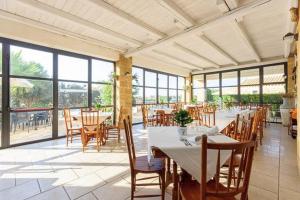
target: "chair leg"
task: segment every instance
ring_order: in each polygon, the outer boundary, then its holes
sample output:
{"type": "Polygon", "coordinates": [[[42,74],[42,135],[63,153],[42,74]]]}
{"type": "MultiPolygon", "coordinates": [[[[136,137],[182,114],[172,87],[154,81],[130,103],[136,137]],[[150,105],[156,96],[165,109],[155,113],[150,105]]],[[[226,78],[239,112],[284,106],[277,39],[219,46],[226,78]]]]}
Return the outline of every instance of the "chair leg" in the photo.
{"type": "Polygon", "coordinates": [[[135,199],[134,198],[135,184],[135,177],[134,176],[136,175],[131,175],[131,200],[135,199]]]}
{"type": "Polygon", "coordinates": [[[66,141],[67,144],[66,144],[68,147],[69,134],[69,130],[67,130],[66,141]]]}
{"type": "Polygon", "coordinates": [[[161,192],[162,198],[160,199],[164,200],[165,198],[165,181],[166,183],[165,178],[165,167],[162,171],[161,176],[161,192]]]}

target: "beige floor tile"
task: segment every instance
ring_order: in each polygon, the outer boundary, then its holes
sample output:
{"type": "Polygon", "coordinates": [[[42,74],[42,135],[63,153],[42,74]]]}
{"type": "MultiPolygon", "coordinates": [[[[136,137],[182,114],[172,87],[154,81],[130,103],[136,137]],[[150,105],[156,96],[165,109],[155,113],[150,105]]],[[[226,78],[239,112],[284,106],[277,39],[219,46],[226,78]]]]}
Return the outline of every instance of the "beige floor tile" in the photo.
{"type": "Polygon", "coordinates": [[[280,181],[280,188],[282,189],[286,189],[291,190],[295,192],[299,192],[300,194],[300,180],[299,176],[297,177],[293,176],[289,176],[283,175],[281,174],[279,179],[280,181]]]}
{"type": "Polygon", "coordinates": [[[267,190],[276,194],[278,193],[278,179],[277,177],[273,177],[265,175],[260,173],[254,173],[256,172],[252,173],[251,174],[250,185],[266,190],[267,190]]]}
{"type": "Polygon", "coordinates": [[[64,190],[63,187],[57,187],[55,188],[50,190],[39,194],[32,197],[27,200],[69,200],[69,198],[67,194],[64,190]]]}
{"type": "Polygon", "coordinates": [[[278,198],[277,194],[271,192],[266,190],[264,190],[260,188],[253,186],[250,185],[249,188],[248,192],[249,200],[277,200],[278,198]]]}
{"type": "Polygon", "coordinates": [[[100,177],[107,182],[109,182],[113,180],[121,177],[122,175],[127,174],[131,171],[130,170],[129,166],[114,166],[110,167],[106,167],[97,171],[96,174],[100,177]]]}
{"type": "Polygon", "coordinates": [[[37,181],[31,181],[21,185],[4,190],[0,192],[0,200],[23,200],[25,199],[33,196],[40,193],[40,190],[37,181]]]}
{"type": "Polygon", "coordinates": [[[67,192],[71,199],[75,199],[92,191],[101,186],[105,184],[104,180],[95,174],[90,174],[92,175],[85,176],[65,184],[64,185],[65,188],[67,192]]]}
{"type": "Polygon", "coordinates": [[[93,193],[91,192],[87,194],[82,196],[75,200],[97,200],[97,199],[93,193]]]}
{"type": "Polygon", "coordinates": [[[281,188],[279,192],[279,200],[299,200],[300,198],[300,193],[285,189],[281,188]]]}
{"type": "Polygon", "coordinates": [[[73,180],[77,179],[78,177],[72,170],[68,169],[62,169],[60,170],[56,170],[55,172],[49,173],[48,172],[47,177],[43,177],[38,179],[38,181],[40,185],[42,191],[46,191],[58,186],[62,185],[73,180]]]}
{"type": "Polygon", "coordinates": [[[131,187],[130,183],[129,183],[123,179],[118,179],[116,180],[111,182],[93,191],[97,198],[103,200],[123,200],[129,198],[131,193],[131,187]]]}

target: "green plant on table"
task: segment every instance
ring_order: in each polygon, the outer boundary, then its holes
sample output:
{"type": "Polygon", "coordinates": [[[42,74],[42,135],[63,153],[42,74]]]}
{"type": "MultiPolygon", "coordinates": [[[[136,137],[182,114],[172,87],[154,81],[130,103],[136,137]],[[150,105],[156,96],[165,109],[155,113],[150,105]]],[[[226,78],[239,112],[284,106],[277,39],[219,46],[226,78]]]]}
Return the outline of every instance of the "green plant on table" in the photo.
{"type": "Polygon", "coordinates": [[[180,125],[180,127],[186,127],[186,124],[188,124],[192,122],[193,122],[193,120],[189,114],[188,111],[181,109],[179,111],[175,113],[175,116],[174,121],[180,125]]]}

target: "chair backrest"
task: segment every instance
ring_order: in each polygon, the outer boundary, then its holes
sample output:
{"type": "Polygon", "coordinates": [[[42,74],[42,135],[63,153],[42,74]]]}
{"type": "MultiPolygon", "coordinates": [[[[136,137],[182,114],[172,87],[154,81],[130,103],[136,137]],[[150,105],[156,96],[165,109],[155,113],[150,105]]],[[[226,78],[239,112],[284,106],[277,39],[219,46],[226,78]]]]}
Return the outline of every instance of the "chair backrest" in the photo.
{"type": "Polygon", "coordinates": [[[163,110],[156,110],[156,119],[157,125],[162,126],[165,124],[165,111],[163,110]]]}
{"type": "Polygon", "coordinates": [[[215,110],[209,109],[210,110],[204,109],[203,108],[202,115],[202,119],[203,125],[208,127],[215,126],[215,122],[216,118],[215,114],[215,110]]]}
{"type": "Polygon", "coordinates": [[[71,112],[69,108],[64,108],[63,113],[64,111],[64,117],[66,128],[67,130],[71,128],[72,128],[72,123],[71,112]]]}
{"type": "Polygon", "coordinates": [[[202,161],[201,172],[201,200],[205,200],[207,196],[212,196],[220,198],[231,197],[241,194],[241,200],[247,200],[247,195],[248,189],[250,176],[252,165],[256,135],[249,141],[245,142],[229,143],[207,143],[207,137],[205,134],[202,138],[202,146],[201,157],[202,161]],[[213,185],[213,189],[207,190],[207,152],[212,150],[217,153],[216,172],[214,178],[215,184],[213,185]],[[220,170],[223,164],[221,161],[222,160],[221,155],[221,151],[229,151],[231,154],[229,160],[229,166],[227,178],[225,180],[221,178],[225,175],[221,175],[220,170]],[[238,163],[238,166],[234,165],[234,155],[238,152],[241,156],[240,163],[238,163]]]}
{"type": "Polygon", "coordinates": [[[130,165],[131,169],[131,173],[133,171],[134,167],[133,163],[136,157],[135,153],[135,149],[134,144],[132,133],[132,127],[131,123],[130,118],[128,115],[126,119],[125,117],[123,120],[125,132],[127,148],[129,157],[130,165]]]}
{"type": "Polygon", "coordinates": [[[83,130],[90,131],[92,131],[99,130],[100,126],[99,115],[99,111],[97,110],[91,110],[81,109],[81,118],[82,126],[83,130]]]}
{"type": "Polygon", "coordinates": [[[240,141],[241,142],[250,141],[251,139],[252,134],[252,130],[253,118],[247,119],[241,118],[243,119],[239,119],[241,126],[241,128],[238,134],[237,133],[235,139],[240,141]]]}

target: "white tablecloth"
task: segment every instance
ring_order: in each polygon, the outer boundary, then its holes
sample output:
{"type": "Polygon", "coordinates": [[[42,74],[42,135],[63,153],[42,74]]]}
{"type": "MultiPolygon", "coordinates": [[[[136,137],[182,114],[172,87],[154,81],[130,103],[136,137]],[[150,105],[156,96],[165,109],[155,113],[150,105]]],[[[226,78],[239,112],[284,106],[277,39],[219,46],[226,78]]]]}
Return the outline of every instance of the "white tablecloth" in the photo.
{"type": "MultiPolygon", "coordinates": [[[[201,176],[200,177],[201,167],[201,145],[193,144],[193,146],[186,146],[183,142],[179,140],[179,136],[177,132],[177,127],[148,127],[147,130],[149,138],[148,137],[149,153],[152,146],[153,147],[157,147],[177,163],[181,167],[184,169],[196,179],[200,182],[201,176]]],[[[217,152],[213,150],[208,150],[207,163],[208,163],[207,170],[207,174],[208,180],[214,176],[216,168],[217,156],[217,152]]],[[[219,134],[212,136],[208,136],[209,142],[224,143],[236,142],[235,140],[224,135],[219,134]]],[[[225,163],[225,161],[230,157],[230,152],[226,151],[221,151],[221,163],[225,163]]],[[[188,136],[191,136],[197,134],[195,129],[190,128],[188,131],[188,136]]]]}

